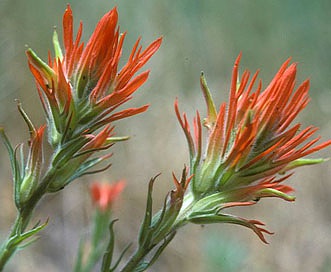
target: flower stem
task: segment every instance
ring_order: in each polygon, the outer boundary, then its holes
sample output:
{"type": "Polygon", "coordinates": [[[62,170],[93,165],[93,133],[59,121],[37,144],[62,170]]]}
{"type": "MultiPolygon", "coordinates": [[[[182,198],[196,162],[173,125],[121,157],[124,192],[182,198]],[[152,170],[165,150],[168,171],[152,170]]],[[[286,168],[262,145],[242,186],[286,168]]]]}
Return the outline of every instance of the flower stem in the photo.
{"type": "Polygon", "coordinates": [[[12,230],[8,237],[6,241],[2,246],[0,252],[0,271],[3,271],[5,264],[9,261],[10,257],[14,254],[19,244],[15,243],[17,238],[19,238],[20,234],[22,234],[30,219],[31,214],[24,212],[26,213],[19,213],[13,225],[12,230]]]}
{"type": "Polygon", "coordinates": [[[3,244],[0,249],[0,271],[4,271],[3,270],[6,264],[17,249],[23,241],[39,231],[42,227],[38,226],[34,227],[31,231],[25,232],[28,225],[33,214],[34,210],[36,206],[40,200],[46,193],[48,184],[51,182],[54,176],[54,171],[51,167],[45,175],[42,181],[27,203],[20,209],[14,223],[11,231],[7,239],[3,244]]]}
{"type": "MultiPolygon", "coordinates": [[[[148,249],[140,248],[139,247],[133,255],[132,255],[130,259],[124,267],[122,268],[121,272],[131,272],[136,271],[136,269],[144,258],[149,252],[150,250],[148,249]]],[[[142,271],[144,270],[139,270],[142,271]]]]}
{"type": "Polygon", "coordinates": [[[0,271],[3,271],[3,269],[5,265],[8,261],[10,257],[11,257],[15,250],[11,246],[11,242],[10,244],[11,238],[13,238],[16,234],[16,232],[20,221],[20,217],[19,215],[16,219],[11,232],[8,238],[4,244],[2,245],[0,253],[0,271]]]}

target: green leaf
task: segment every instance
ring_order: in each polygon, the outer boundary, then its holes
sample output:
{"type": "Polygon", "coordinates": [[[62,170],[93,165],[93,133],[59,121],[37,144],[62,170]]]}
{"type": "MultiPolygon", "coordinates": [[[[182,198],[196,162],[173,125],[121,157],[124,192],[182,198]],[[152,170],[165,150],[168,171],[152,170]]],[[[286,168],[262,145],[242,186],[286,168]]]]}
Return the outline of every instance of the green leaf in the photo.
{"type": "Polygon", "coordinates": [[[134,270],[133,272],[140,272],[144,271],[149,267],[149,263],[147,262],[141,262],[134,270]]]}
{"type": "Polygon", "coordinates": [[[20,204],[19,197],[20,188],[21,180],[21,176],[20,171],[19,164],[16,158],[17,147],[15,150],[14,150],[11,144],[2,127],[0,127],[0,136],[6,148],[9,155],[9,156],[11,167],[13,177],[14,187],[14,193],[15,203],[18,209],[19,207],[19,202],[20,204]]]}
{"type": "Polygon", "coordinates": [[[156,179],[160,174],[158,174],[150,180],[149,184],[147,197],[147,201],[144,219],[140,229],[138,241],[140,247],[144,246],[146,244],[147,240],[150,240],[151,236],[150,229],[152,218],[152,207],[153,201],[152,196],[153,186],[156,179]]]}
{"type": "Polygon", "coordinates": [[[158,212],[155,216],[153,216],[151,225],[154,231],[155,230],[159,230],[162,226],[163,220],[165,216],[167,209],[167,205],[168,195],[169,195],[168,193],[166,197],[165,197],[163,206],[162,210],[158,212]]]}
{"type": "Polygon", "coordinates": [[[56,30],[57,29],[54,29],[53,38],[53,42],[55,54],[56,58],[59,58],[62,62],[63,56],[62,51],[60,45],[58,37],[56,30]]]}
{"type": "Polygon", "coordinates": [[[172,240],[175,236],[176,235],[176,231],[173,231],[165,238],[161,246],[160,245],[156,252],[152,258],[149,262],[148,267],[147,265],[146,269],[155,263],[155,262],[159,257],[163,251],[172,240]]]}
{"type": "Polygon", "coordinates": [[[79,136],[75,138],[66,143],[65,144],[58,147],[58,151],[53,159],[52,164],[55,168],[59,168],[65,166],[66,163],[72,158],[75,153],[79,151],[79,149],[83,147],[83,146],[90,140],[81,136],[79,136]]]}
{"type": "Polygon", "coordinates": [[[48,218],[45,223],[39,226],[37,226],[30,230],[22,234],[18,234],[12,237],[9,242],[11,248],[12,247],[16,247],[21,243],[27,239],[35,235],[47,226],[48,222],[48,218]]]}
{"type": "Polygon", "coordinates": [[[279,173],[282,174],[286,172],[295,168],[308,165],[312,165],[322,163],[326,161],[328,161],[328,159],[321,158],[313,159],[306,159],[300,158],[302,159],[298,159],[291,162],[279,173]]]}
{"type": "Polygon", "coordinates": [[[52,77],[54,76],[54,72],[51,67],[48,66],[48,64],[38,57],[36,53],[30,48],[28,48],[26,52],[28,57],[32,64],[42,71],[43,71],[44,75],[44,76],[48,77],[47,80],[51,81],[52,77]]]}
{"type": "Polygon", "coordinates": [[[125,141],[131,138],[128,136],[122,136],[120,137],[111,137],[107,138],[106,142],[104,143],[106,144],[117,143],[115,142],[125,141]]]}
{"type": "Polygon", "coordinates": [[[94,171],[90,171],[88,172],[86,171],[99,164],[104,161],[108,157],[97,157],[99,158],[94,158],[83,163],[75,172],[73,176],[69,179],[67,183],[69,183],[78,178],[84,175],[92,174],[97,173],[104,171],[110,167],[112,165],[110,164],[106,165],[105,167],[94,171]]]}
{"type": "Polygon", "coordinates": [[[110,221],[109,230],[109,232],[110,236],[108,245],[105,253],[103,257],[101,272],[107,272],[110,270],[110,266],[112,261],[114,245],[115,236],[113,228],[114,223],[119,220],[117,219],[110,221]]]}
{"type": "Polygon", "coordinates": [[[6,148],[9,155],[9,157],[11,164],[12,172],[14,176],[14,180],[16,180],[17,176],[17,162],[13,147],[12,146],[2,127],[0,127],[0,136],[6,148]]]}
{"type": "Polygon", "coordinates": [[[227,196],[226,192],[218,192],[205,197],[197,201],[193,206],[191,212],[191,214],[203,212],[204,213],[208,213],[215,214],[217,210],[221,208],[227,201],[227,196]]]}
{"type": "Polygon", "coordinates": [[[264,237],[264,233],[270,234],[274,234],[272,233],[267,230],[260,227],[265,225],[261,222],[256,220],[247,220],[243,218],[226,214],[221,214],[211,215],[207,215],[193,216],[187,220],[193,223],[202,225],[206,224],[223,223],[227,223],[239,225],[249,228],[254,231],[263,242],[267,244],[268,243],[264,237]]]}
{"type": "Polygon", "coordinates": [[[207,105],[207,117],[204,121],[204,125],[209,129],[213,127],[213,126],[216,121],[217,117],[217,113],[215,105],[210,91],[207,85],[206,79],[203,72],[201,72],[200,81],[201,88],[207,105]]]}
{"type": "Polygon", "coordinates": [[[22,105],[18,99],[16,101],[17,103],[17,107],[24,120],[27,125],[29,130],[30,138],[33,138],[35,134],[36,130],[32,122],[24,110],[23,111],[22,105]]]}
{"type": "Polygon", "coordinates": [[[130,247],[131,247],[132,243],[129,243],[124,249],[118,259],[114,265],[110,270],[110,272],[114,272],[117,267],[122,259],[124,255],[130,247]]]}

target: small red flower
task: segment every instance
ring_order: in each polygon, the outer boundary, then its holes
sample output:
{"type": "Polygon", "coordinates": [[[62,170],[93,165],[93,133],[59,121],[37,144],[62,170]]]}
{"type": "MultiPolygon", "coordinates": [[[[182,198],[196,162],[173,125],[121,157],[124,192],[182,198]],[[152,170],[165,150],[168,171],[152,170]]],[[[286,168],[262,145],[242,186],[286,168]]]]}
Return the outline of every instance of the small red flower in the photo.
{"type": "Polygon", "coordinates": [[[121,193],[123,190],[125,186],[125,182],[126,181],[122,180],[112,184],[96,182],[91,185],[90,190],[91,197],[93,201],[93,202],[97,207],[99,210],[104,211],[109,210],[116,199],[121,193]]]}

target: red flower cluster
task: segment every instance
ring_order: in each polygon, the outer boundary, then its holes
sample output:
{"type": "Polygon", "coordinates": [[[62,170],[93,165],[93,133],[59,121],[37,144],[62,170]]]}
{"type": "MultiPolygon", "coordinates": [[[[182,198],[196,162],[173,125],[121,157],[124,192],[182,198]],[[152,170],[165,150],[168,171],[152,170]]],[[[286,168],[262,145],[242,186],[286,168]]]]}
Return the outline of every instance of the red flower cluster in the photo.
{"type": "Polygon", "coordinates": [[[299,112],[305,108],[308,103],[309,80],[305,81],[295,90],[296,70],[296,64],[289,65],[290,60],[285,61],[267,88],[262,92],[262,85],[260,81],[255,91],[253,90],[258,74],[256,72],[249,83],[250,73],[246,70],[238,82],[238,78],[239,55],[234,66],[228,107],[224,102],[220,107],[219,112],[217,112],[210,92],[203,76],[201,78],[201,86],[206,101],[208,114],[203,123],[208,130],[208,137],[205,156],[202,159],[202,129],[199,112],[194,120],[194,135],[191,134],[189,124],[185,115],[181,118],[176,100],[175,108],[178,119],[184,131],[189,145],[191,173],[193,175],[191,186],[195,201],[192,214],[188,217],[190,221],[198,223],[228,222],[247,226],[253,229],[264,242],[265,240],[262,233],[267,231],[256,226],[263,223],[256,221],[252,221],[220,213],[226,207],[249,205],[255,204],[258,199],[265,197],[277,197],[290,201],[294,200],[293,196],[287,194],[293,190],[289,185],[280,184],[291,175],[291,173],[279,178],[277,174],[284,174],[289,170],[300,166],[322,162],[324,159],[301,159],[305,156],[329,146],[331,141],[315,145],[321,137],[311,138],[318,129],[312,126],[302,129],[300,124],[290,125],[299,112]]]}
{"type": "Polygon", "coordinates": [[[90,156],[98,151],[108,149],[115,141],[127,139],[126,137],[114,137],[112,122],[121,119],[138,114],[147,110],[148,106],[118,110],[124,103],[131,99],[133,93],[146,82],[150,71],[145,71],[138,75],[136,74],[146,63],[160,47],[162,39],[158,38],[143,51],[139,38],[134,46],[127,62],[121,69],[118,68],[125,36],[125,33],[120,34],[118,24],[118,14],[116,8],[110,11],[100,20],[86,46],[80,41],[82,34],[82,22],[79,27],[75,39],[73,33],[73,16],[69,4],[63,16],[63,33],[64,53],[61,48],[56,31],[53,38],[55,58],[49,54],[48,63],[43,62],[31,49],[27,50],[28,61],[30,69],[36,81],[40,97],[47,119],[48,139],[55,151],[52,163],[57,172],[57,179],[48,186],[48,191],[57,191],[76,178],[87,173],[87,170],[105,160],[109,155],[89,160],[90,156]]]}
{"type": "Polygon", "coordinates": [[[63,16],[63,37],[65,53],[61,50],[56,32],[54,34],[55,60],[49,56],[48,65],[37,57],[31,49],[27,50],[29,66],[36,80],[41,100],[51,127],[52,144],[58,143],[60,139],[66,138],[87,132],[91,132],[113,121],[140,113],[146,110],[147,106],[127,109],[116,113],[111,113],[118,107],[129,100],[134,92],[147,80],[150,71],[146,71],[135,77],[134,76],[158,49],[161,43],[161,38],[156,40],[144,50],[139,45],[140,38],[138,39],[127,62],[121,70],[117,69],[121,55],[125,34],[120,34],[117,24],[118,16],[116,8],[105,14],[98,24],[86,46],[80,42],[82,31],[82,24],[80,24],[75,40],[73,36],[73,18],[71,9],[69,5],[63,16]]]}

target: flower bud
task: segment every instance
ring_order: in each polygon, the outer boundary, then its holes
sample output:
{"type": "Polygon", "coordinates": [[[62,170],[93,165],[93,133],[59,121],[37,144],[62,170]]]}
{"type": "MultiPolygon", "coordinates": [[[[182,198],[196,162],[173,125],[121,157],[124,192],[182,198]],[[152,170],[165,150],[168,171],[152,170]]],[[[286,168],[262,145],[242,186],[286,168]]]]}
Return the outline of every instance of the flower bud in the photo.
{"type": "Polygon", "coordinates": [[[45,127],[43,126],[34,132],[30,141],[29,152],[27,160],[25,167],[25,170],[19,190],[19,202],[20,206],[27,202],[34,192],[38,184],[42,168],[43,158],[43,149],[42,140],[45,127]]]}

